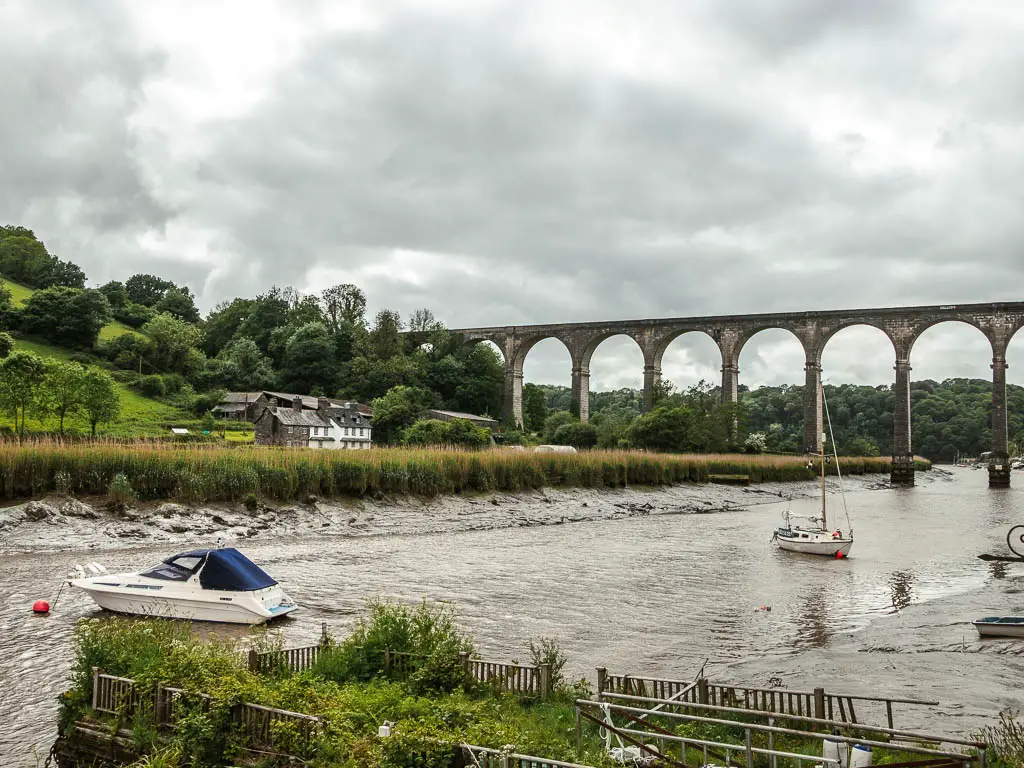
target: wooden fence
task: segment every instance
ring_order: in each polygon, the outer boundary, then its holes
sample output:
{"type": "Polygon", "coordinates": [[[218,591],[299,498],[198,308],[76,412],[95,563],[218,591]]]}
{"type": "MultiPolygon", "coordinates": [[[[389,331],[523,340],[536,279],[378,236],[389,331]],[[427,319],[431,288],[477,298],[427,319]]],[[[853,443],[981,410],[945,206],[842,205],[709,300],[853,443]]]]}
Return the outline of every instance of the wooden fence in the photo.
{"type": "Polygon", "coordinates": [[[599,697],[604,691],[662,699],[670,699],[685,703],[703,704],[783,714],[858,724],[866,722],[863,718],[859,719],[855,706],[867,705],[879,709],[884,706],[886,720],[890,729],[894,728],[893,704],[916,706],[937,706],[938,702],[901,698],[878,697],[828,693],[821,687],[810,691],[743,686],[714,683],[702,677],[694,681],[685,681],[637,676],[608,674],[606,668],[597,668],[597,692],[599,697]]]}
{"type": "MultiPolygon", "coordinates": [[[[278,728],[283,726],[297,736],[301,747],[309,747],[322,725],[322,718],[245,702],[233,705],[230,718],[236,724],[247,745],[253,748],[274,747],[278,728]]],[[[130,717],[145,700],[135,680],[103,674],[99,668],[93,667],[93,711],[130,717]]],[[[208,711],[212,704],[212,697],[201,693],[186,692],[180,688],[158,685],[152,699],[154,725],[174,729],[187,701],[197,702],[201,710],[208,711]]],[[[296,746],[292,737],[287,746],[296,746]]]]}
{"type": "Polygon", "coordinates": [[[500,751],[495,749],[466,744],[460,745],[465,764],[476,766],[480,768],[592,768],[594,767],[523,754],[500,751]]]}
{"type": "MultiPolygon", "coordinates": [[[[485,684],[497,691],[523,696],[546,698],[552,691],[552,673],[550,664],[525,665],[473,658],[467,653],[461,653],[457,659],[465,669],[468,678],[485,684]]],[[[320,644],[289,649],[263,652],[249,651],[248,663],[249,669],[260,674],[278,670],[294,672],[301,672],[314,666],[326,646],[320,644]]],[[[427,657],[422,655],[385,649],[383,653],[383,670],[386,676],[401,679],[413,674],[427,657]]]]}

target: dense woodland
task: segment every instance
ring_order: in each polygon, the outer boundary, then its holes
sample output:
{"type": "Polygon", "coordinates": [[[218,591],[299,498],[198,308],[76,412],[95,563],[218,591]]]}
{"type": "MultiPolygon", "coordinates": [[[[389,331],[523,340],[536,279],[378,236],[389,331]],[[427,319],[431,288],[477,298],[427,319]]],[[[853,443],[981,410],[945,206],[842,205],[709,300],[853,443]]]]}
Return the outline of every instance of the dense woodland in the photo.
{"type": "MultiPolygon", "coordinates": [[[[191,290],[156,275],[137,274],[90,289],[83,269],[50,253],[33,231],[13,225],[0,229],[0,339],[0,409],[14,418],[13,427],[23,432],[27,424],[59,433],[112,428],[123,415],[126,392],[167,405],[167,413],[205,417],[226,391],[276,390],[357,400],[374,406],[375,442],[482,444],[480,431],[416,423],[430,407],[495,416],[501,415],[504,364],[497,352],[487,345],[463,346],[424,308],[403,319],[397,311],[383,310],[368,319],[366,297],[358,286],[343,283],[309,296],[289,287],[274,287],[259,296],[223,302],[202,318],[191,290]],[[402,331],[419,331],[415,344],[402,331]]],[[[510,443],[543,441],[587,447],[637,447],[663,451],[798,452],[802,446],[803,393],[800,385],[743,390],[739,405],[721,405],[717,388],[702,382],[682,391],[665,382],[652,412],[641,415],[642,394],[630,389],[591,394],[591,423],[581,425],[573,414],[569,388],[529,384],[524,387],[524,431],[507,424],[498,438],[510,443]]],[[[978,454],[990,447],[990,383],[978,379],[914,382],[912,391],[914,451],[935,460],[978,454]]],[[[890,454],[892,446],[892,388],[848,385],[826,388],[837,442],[843,452],[861,455],[890,454]]],[[[1024,388],[1009,386],[1010,434],[1024,440],[1024,388]]]]}

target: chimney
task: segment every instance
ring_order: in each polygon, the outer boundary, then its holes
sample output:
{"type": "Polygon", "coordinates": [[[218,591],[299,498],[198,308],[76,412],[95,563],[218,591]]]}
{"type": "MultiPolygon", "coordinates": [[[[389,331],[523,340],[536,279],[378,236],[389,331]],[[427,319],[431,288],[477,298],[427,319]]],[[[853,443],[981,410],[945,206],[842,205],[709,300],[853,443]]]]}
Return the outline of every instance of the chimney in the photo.
{"type": "Polygon", "coordinates": [[[319,397],[318,400],[317,411],[322,414],[326,414],[326,413],[331,407],[331,401],[326,397],[319,397]]]}
{"type": "Polygon", "coordinates": [[[292,403],[292,407],[294,411],[301,412],[303,407],[303,400],[301,396],[294,396],[292,403]]]}

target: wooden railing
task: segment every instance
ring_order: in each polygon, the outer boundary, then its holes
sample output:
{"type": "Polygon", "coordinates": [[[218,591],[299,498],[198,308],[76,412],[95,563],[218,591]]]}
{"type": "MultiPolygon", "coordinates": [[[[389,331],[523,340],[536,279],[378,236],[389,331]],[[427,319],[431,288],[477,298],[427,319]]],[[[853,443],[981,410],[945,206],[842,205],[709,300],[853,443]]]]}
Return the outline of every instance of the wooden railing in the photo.
{"type": "MultiPolygon", "coordinates": [[[[231,706],[231,719],[238,725],[248,747],[275,747],[276,724],[293,725],[300,745],[308,748],[322,726],[322,718],[246,702],[242,702],[231,706]]],[[[93,667],[93,710],[131,717],[142,702],[142,695],[135,680],[108,675],[93,667]]],[[[158,685],[152,699],[154,724],[159,727],[175,728],[187,701],[194,701],[204,711],[209,711],[213,701],[212,697],[201,693],[187,692],[180,688],[158,685]]],[[[288,746],[297,746],[291,739],[288,746]]]]}
{"type": "Polygon", "coordinates": [[[462,744],[460,748],[467,765],[476,765],[482,768],[594,768],[589,766],[511,752],[505,752],[498,750],[474,745],[462,744]]]}
{"type": "Polygon", "coordinates": [[[903,698],[881,697],[828,693],[822,688],[816,688],[811,691],[756,687],[714,683],[702,677],[694,681],[686,681],[638,676],[608,674],[606,668],[597,668],[597,696],[606,691],[662,699],[672,699],[685,703],[702,704],[767,712],[857,724],[867,722],[862,716],[859,720],[856,707],[867,705],[877,710],[884,706],[886,720],[889,728],[894,728],[893,705],[937,706],[938,702],[903,698]]]}
{"type": "MultiPolygon", "coordinates": [[[[552,692],[552,676],[550,664],[525,665],[472,658],[466,652],[458,656],[468,678],[488,685],[497,691],[526,696],[546,697],[552,692]]],[[[277,670],[301,672],[314,666],[322,653],[325,645],[313,645],[288,649],[263,652],[249,651],[248,664],[250,670],[259,673],[268,673],[277,670]]],[[[402,679],[414,673],[427,657],[423,655],[386,649],[383,652],[383,672],[388,677],[402,679]]]]}
{"type": "Polygon", "coordinates": [[[116,713],[122,711],[132,712],[138,703],[134,680],[127,678],[105,675],[98,667],[93,667],[93,678],[92,707],[95,712],[116,713]]]}
{"type": "Polygon", "coordinates": [[[274,725],[281,724],[295,726],[302,746],[308,748],[319,731],[322,720],[317,717],[243,702],[232,709],[233,720],[239,725],[249,744],[258,747],[275,747],[274,725]]]}
{"type": "Polygon", "coordinates": [[[316,663],[324,646],[320,644],[287,649],[258,652],[252,649],[248,653],[248,666],[251,671],[263,674],[279,670],[286,670],[292,672],[300,672],[312,668],[316,663]]]}

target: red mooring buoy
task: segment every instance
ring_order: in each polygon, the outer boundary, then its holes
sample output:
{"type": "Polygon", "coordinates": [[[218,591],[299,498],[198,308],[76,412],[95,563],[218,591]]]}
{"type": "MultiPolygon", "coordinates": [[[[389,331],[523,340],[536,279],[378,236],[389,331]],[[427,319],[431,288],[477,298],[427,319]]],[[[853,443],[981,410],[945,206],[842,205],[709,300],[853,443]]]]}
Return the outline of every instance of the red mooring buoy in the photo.
{"type": "Polygon", "coordinates": [[[34,613],[41,614],[45,614],[49,612],[50,606],[48,602],[44,600],[37,600],[33,605],[32,609],[34,613]]]}
{"type": "Polygon", "coordinates": [[[844,556],[842,552],[841,551],[837,551],[836,554],[836,559],[843,559],[844,556]]]}

